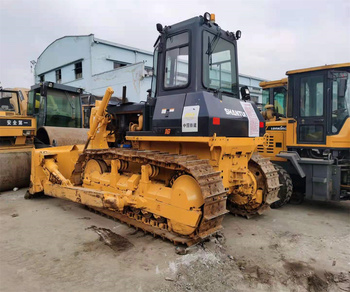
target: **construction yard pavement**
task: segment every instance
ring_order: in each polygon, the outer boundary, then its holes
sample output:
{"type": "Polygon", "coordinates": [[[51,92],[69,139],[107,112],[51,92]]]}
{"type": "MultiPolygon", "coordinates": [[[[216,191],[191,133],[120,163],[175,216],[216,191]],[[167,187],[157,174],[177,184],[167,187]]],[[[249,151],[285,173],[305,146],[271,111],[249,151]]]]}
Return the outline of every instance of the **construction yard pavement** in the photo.
{"type": "Polygon", "coordinates": [[[5,192],[0,195],[0,291],[213,291],[350,291],[349,273],[350,269],[350,202],[330,203],[307,201],[300,205],[289,205],[277,210],[271,210],[263,215],[248,220],[228,214],[224,219],[222,232],[204,243],[187,249],[176,248],[170,242],[151,236],[120,223],[91,212],[80,205],[59,199],[46,197],[24,200],[25,188],[14,192],[5,192]]]}

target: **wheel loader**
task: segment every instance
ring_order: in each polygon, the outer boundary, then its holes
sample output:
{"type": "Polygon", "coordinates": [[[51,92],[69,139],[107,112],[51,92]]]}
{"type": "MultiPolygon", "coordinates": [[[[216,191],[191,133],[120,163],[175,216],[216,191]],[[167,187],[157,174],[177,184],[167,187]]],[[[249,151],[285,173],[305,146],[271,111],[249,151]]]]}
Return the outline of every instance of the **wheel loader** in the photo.
{"type": "Polygon", "coordinates": [[[33,150],[31,182],[26,198],[30,198],[39,193],[84,204],[96,211],[173,242],[190,245],[200,241],[221,229],[223,217],[228,211],[248,217],[263,212],[276,200],[279,188],[277,171],[269,160],[253,153],[258,145],[264,143],[265,122],[254,103],[248,100],[248,88],[241,90],[243,100],[239,98],[237,55],[237,41],[242,33],[225,31],[216,23],[214,14],[206,13],[202,16],[198,16],[170,26],[157,25],[159,36],[155,44],[152,86],[145,103],[121,103],[113,107],[107,106],[113,90],[108,88],[102,101],[96,101],[90,117],[90,128],[85,145],[76,145],[33,150]]]}
{"type": "MultiPolygon", "coordinates": [[[[277,128],[270,128],[269,126],[271,121],[280,121],[286,118],[287,102],[288,78],[283,78],[283,79],[271,81],[266,81],[260,82],[259,86],[262,88],[262,103],[263,109],[262,114],[266,122],[267,133],[267,137],[271,137],[268,135],[277,128]]],[[[277,148],[271,148],[271,141],[269,145],[259,145],[258,148],[259,153],[266,157],[269,157],[274,163],[275,167],[278,171],[280,185],[281,185],[278,196],[280,199],[271,204],[271,208],[279,208],[289,202],[293,194],[293,182],[291,177],[287,170],[275,162],[280,159],[275,157],[281,150],[277,148]]],[[[275,135],[280,135],[278,131],[275,135]]]]}
{"type": "Polygon", "coordinates": [[[292,194],[292,188],[299,195],[298,200],[305,198],[324,201],[333,200],[342,200],[350,198],[350,63],[344,63],[290,71],[286,72],[288,79],[261,83],[263,90],[264,100],[266,105],[263,114],[266,120],[266,129],[267,145],[260,144],[257,149],[261,155],[268,157],[278,165],[281,187],[279,196],[280,200],[272,205],[278,207],[288,202],[292,194]],[[279,109],[275,110],[278,105],[279,109]]]}

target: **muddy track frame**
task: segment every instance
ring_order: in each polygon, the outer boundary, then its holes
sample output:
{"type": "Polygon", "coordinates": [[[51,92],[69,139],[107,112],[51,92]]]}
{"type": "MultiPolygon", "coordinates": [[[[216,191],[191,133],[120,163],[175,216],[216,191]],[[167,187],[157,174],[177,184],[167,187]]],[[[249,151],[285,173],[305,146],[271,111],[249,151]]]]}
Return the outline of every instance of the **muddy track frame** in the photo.
{"type": "Polygon", "coordinates": [[[133,226],[137,228],[169,240],[176,244],[178,243],[190,245],[194,244],[213,234],[222,229],[222,224],[223,216],[228,213],[226,208],[227,194],[222,182],[221,173],[213,169],[208,160],[200,159],[195,155],[180,155],[163,152],[147,150],[121,149],[105,149],[101,150],[87,150],[80,155],[72,175],[72,180],[75,185],[81,185],[83,181],[84,167],[90,159],[111,160],[118,159],[124,161],[137,163],[141,165],[150,164],[162,168],[183,172],[190,175],[195,178],[199,185],[203,196],[204,204],[202,207],[202,217],[194,234],[187,237],[176,234],[167,230],[168,225],[159,223],[134,212],[128,208],[122,213],[116,210],[109,210],[98,208],[91,208],[107,216],[112,217],[133,226]]]}

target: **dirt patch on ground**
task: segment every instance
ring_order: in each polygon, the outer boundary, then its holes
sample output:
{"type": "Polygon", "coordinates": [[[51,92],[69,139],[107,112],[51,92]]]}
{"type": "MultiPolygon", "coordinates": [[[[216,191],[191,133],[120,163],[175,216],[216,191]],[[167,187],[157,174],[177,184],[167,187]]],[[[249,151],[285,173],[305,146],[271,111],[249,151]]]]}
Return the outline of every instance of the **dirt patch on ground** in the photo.
{"type": "Polygon", "coordinates": [[[288,205],[282,210],[272,210],[267,214],[247,220],[243,218],[229,215],[224,217],[222,234],[200,245],[189,247],[175,247],[169,242],[130,228],[125,225],[90,212],[77,204],[53,198],[39,198],[32,200],[23,200],[24,191],[0,196],[0,291],[44,291],[138,291],[142,292],[155,291],[232,291],[301,292],[322,291],[337,292],[350,291],[349,276],[350,202],[335,204],[320,204],[312,202],[301,205],[288,205]],[[330,224],[337,228],[329,228],[330,224]],[[11,216],[19,213],[18,217],[11,216]]]}
{"type": "Polygon", "coordinates": [[[117,252],[125,251],[133,247],[134,246],[129,240],[122,236],[113,232],[109,229],[96,227],[97,226],[91,226],[85,229],[89,230],[93,230],[98,234],[100,238],[98,238],[113,250],[117,252]]]}
{"type": "Polygon", "coordinates": [[[290,262],[285,260],[284,267],[287,274],[293,282],[300,286],[305,287],[307,291],[312,292],[335,291],[334,289],[342,290],[346,291],[350,291],[350,285],[349,274],[340,273],[338,274],[334,274],[328,271],[324,270],[317,270],[311,267],[308,263],[302,262],[290,262]]]}
{"type": "Polygon", "coordinates": [[[178,257],[176,261],[169,262],[168,270],[164,278],[169,283],[167,289],[163,287],[157,291],[296,291],[319,292],[342,291],[350,291],[350,287],[349,274],[342,273],[338,274],[334,274],[327,271],[317,271],[308,264],[303,262],[296,262],[283,260],[283,269],[279,269],[257,264],[253,261],[242,258],[237,258],[227,253],[226,247],[223,239],[219,240],[213,237],[211,240],[195,247],[188,248],[186,255],[178,257]]]}

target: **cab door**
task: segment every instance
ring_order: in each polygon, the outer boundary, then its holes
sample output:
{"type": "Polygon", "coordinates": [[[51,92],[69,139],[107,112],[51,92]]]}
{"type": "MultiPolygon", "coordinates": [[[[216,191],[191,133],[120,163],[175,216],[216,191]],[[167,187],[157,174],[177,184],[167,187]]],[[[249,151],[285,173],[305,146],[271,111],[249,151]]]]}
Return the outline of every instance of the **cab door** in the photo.
{"type": "Polygon", "coordinates": [[[45,120],[46,114],[46,99],[40,93],[40,89],[37,89],[29,91],[28,96],[28,107],[27,111],[28,115],[30,115],[36,118],[37,124],[37,128],[44,126],[45,126],[46,118],[45,120]]]}
{"type": "Polygon", "coordinates": [[[327,128],[326,123],[326,113],[327,77],[324,71],[309,72],[295,76],[295,92],[294,107],[297,114],[295,117],[297,121],[297,140],[298,144],[326,144],[326,132],[327,128]]]}

